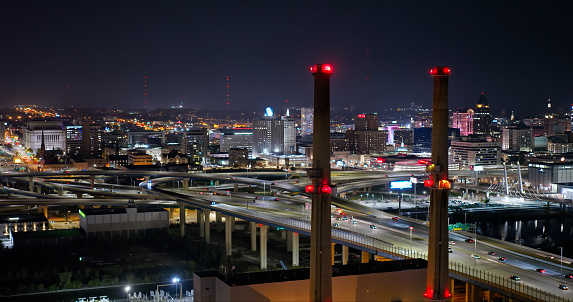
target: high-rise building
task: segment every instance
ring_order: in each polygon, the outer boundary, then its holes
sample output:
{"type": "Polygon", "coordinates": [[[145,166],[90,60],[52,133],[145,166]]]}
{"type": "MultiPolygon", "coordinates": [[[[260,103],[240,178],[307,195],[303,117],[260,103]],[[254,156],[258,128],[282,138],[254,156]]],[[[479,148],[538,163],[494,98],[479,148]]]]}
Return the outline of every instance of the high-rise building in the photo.
{"type": "Polygon", "coordinates": [[[81,155],[86,157],[100,155],[102,150],[102,131],[101,126],[93,125],[88,121],[83,121],[81,125],[74,125],[66,126],[66,151],[68,155],[73,156],[81,155]]]}
{"type": "Polygon", "coordinates": [[[313,131],[314,112],[314,108],[307,107],[303,107],[302,109],[301,107],[301,135],[304,136],[312,135],[313,131]]]}
{"type": "Polygon", "coordinates": [[[205,165],[207,160],[208,146],[209,145],[208,132],[206,128],[200,129],[190,129],[182,133],[181,140],[181,152],[188,157],[188,163],[192,164],[205,165]]]}
{"type": "Polygon", "coordinates": [[[358,114],[357,118],[355,120],[355,130],[378,130],[378,116],[375,114],[358,114]]]}
{"type": "Polygon", "coordinates": [[[473,117],[473,134],[482,135],[486,135],[486,136],[490,135],[490,126],[492,119],[489,108],[489,102],[485,97],[483,93],[482,93],[479,98],[477,102],[473,117]]]}
{"type": "Polygon", "coordinates": [[[376,114],[358,114],[355,123],[355,130],[348,130],[346,133],[348,140],[349,150],[361,154],[379,154],[386,151],[386,145],[388,138],[388,131],[378,131],[378,118],[376,114]]]}
{"type": "Polygon", "coordinates": [[[296,153],[295,147],[296,145],[296,134],[295,121],[294,117],[282,116],[279,117],[272,115],[253,121],[253,139],[252,156],[257,157],[261,154],[278,154],[291,155],[296,153]]]}
{"type": "Polygon", "coordinates": [[[403,143],[407,145],[409,145],[413,144],[414,138],[414,130],[412,129],[400,128],[398,129],[394,129],[393,139],[393,143],[397,145],[399,145],[403,143]]]}
{"type": "Polygon", "coordinates": [[[453,128],[457,128],[460,129],[460,136],[467,136],[473,134],[473,130],[474,122],[473,118],[474,114],[474,110],[470,108],[471,109],[458,111],[453,112],[452,116],[452,120],[453,128]]]}
{"type": "Polygon", "coordinates": [[[502,150],[519,151],[523,151],[530,152],[533,150],[532,141],[532,132],[531,128],[524,125],[519,125],[517,126],[507,126],[503,128],[502,135],[502,150]]]}
{"type": "Polygon", "coordinates": [[[230,149],[247,149],[248,151],[252,151],[253,141],[253,128],[239,128],[237,129],[224,129],[220,130],[221,134],[219,142],[220,148],[220,152],[229,152],[230,149]]]}

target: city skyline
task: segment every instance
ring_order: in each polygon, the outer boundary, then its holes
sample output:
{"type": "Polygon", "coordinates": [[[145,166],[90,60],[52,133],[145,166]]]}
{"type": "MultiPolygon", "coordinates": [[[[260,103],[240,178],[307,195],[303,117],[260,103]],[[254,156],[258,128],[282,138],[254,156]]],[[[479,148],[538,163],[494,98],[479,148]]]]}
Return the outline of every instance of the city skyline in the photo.
{"type": "Polygon", "coordinates": [[[330,63],[335,67],[332,82],[332,105],[341,107],[353,104],[360,112],[376,112],[388,107],[409,107],[410,102],[431,108],[431,80],[428,70],[435,65],[446,65],[452,68],[450,91],[450,109],[474,106],[480,94],[485,92],[495,116],[504,108],[508,114],[525,115],[544,112],[549,96],[555,109],[569,107],[573,101],[568,68],[573,62],[568,54],[573,49],[566,39],[571,22],[567,17],[573,7],[570,3],[552,3],[520,2],[518,6],[512,3],[470,2],[462,3],[437,1],[409,3],[379,2],[266,2],[252,1],[247,4],[219,1],[205,3],[185,2],[156,3],[148,1],[114,3],[106,1],[44,3],[32,1],[8,4],[1,14],[6,46],[0,51],[4,58],[0,97],[3,106],[22,104],[62,107],[135,108],[165,108],[181,105],[194,109],[225,108],[227,98],[226,79],[229,75],[229,108],[263,112],[265,106],[278,108],[312,106],[312,79],[308,67],[316,63],[330,63]],[[146,105],[145,75],[149,85],[146,105]]]}

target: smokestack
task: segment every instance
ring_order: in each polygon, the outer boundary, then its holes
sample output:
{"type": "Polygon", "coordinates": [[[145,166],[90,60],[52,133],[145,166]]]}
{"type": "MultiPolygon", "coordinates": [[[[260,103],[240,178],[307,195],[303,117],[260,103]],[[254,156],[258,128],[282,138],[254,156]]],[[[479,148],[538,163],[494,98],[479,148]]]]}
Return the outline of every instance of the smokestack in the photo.
{"type": "Polygon", "coordinates": [[[430,205],[427,282],[427,289],[423,296],[429,301],[449,301],[452,295],[449,287],[448,266],[448,197],[451,185],[448,178],[448,80],[451,70],[447,67],[436,67],[429,71],[434,78],[433,109],[432,150],[432,162],[427,169],[431,176],[431,180],[427,184],[430,188],[430,205]]]}
{"type": "Polygon", "coordinates": [[[310,69],[315,78],[314,83],[313,161],[312,169],[307,172],[313,184],[307,188],[307,192],[311,193],[312,201],[311,234],[311,258],[310,281],[310,301],[315,302],[332,301],[331,229],[330,222],[331,192],[330,159],[330,77],[333,71],[331,66],[327,64],[319,64],[311,67],[310,69]]]}

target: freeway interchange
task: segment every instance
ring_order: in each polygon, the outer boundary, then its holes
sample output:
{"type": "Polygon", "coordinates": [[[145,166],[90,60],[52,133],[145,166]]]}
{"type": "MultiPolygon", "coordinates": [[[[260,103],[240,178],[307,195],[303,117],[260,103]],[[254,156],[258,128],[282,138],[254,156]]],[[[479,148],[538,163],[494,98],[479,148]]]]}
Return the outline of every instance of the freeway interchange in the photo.
{"type": "MultiPolygon", "coordinates": [[[[310,222],[310,200],[302,191],[309,180],[302,178],[279,180],[267,180],[253,177],[256,173],[224,174],[199,174],[152,172],[108,171],[86,171],[69,173],[46,172],[42,173],[13,173],[0,175],[5,183],[7,178],[18,182],[29,182],[33,180],[34,184],[56,191],[61,190],[72,194],[43,194],[2,186],[0,190],[25,197],[19,198],[9,197],[0,200],[1,205],[55,205],[59,204],[82,205],[127,205],[135,200],[135,204],[150,204],[173,206],[174,200],[183,201],[196,208],[202,207],[245,215],[252,213],[274,217],[279,223],[283,219],[310,222]],[[151,178],[139,183],[139,187],[98,183],[96,178],[124,177],[151,178]],[[192,179],[198,186],[177,188],[165,184],[179,182],[183,179],[192,179]],[[212,180],[220,184],[213,186],[199,185],[199,180],[212,180]],[[234,192],[235,186],[241,188],[250,187],[253,193],[234,192]],[[77,198],[78,194],[94,196],[96,198],[77,198]],[[83,178],[79,181],[72,181],[74,177],[83,178]]],[[[451,261],[462,265],[466,269],[487,272],[489,277],[506,286],[521,288],[532,287],[566,299],[571,294],[557,287],[561,284],[573,287],[573,282],[562,275],[573,273],[569,266],[571,259],[564,259],[565,267],[561,267],[558,256],[552,260],[549,254],[511,244],[479,239],[473,243],[466,242],[472,235],[451,232],[450,240],[455,242],[449,255],[451,261]],[[510,275],[520,276],[519,281],[509,279],[510,275]],[[538,272],[538,268],[543,268],[545,272],[538,272]],[[503,262],[499,257],[507,257],[503,262]],[[471,256],[478,255],[479,260],[471,256]]],[[[354,234],[408,251],[415,251],[416,255],[426,255],[428,230],[426,222],[402,217],[395,218],[391,215],[359,203],[333,196],[332,222],[333,230],[354,234]],[[341,215],[338,209],[346,214],[341,215]]],[[[333,182],[346,192],[399,179],[410,178],[410,173],[371,173],[333,172],[333,182]]],[[[267,177],[285,173],[268,173],[267,177]]]]}

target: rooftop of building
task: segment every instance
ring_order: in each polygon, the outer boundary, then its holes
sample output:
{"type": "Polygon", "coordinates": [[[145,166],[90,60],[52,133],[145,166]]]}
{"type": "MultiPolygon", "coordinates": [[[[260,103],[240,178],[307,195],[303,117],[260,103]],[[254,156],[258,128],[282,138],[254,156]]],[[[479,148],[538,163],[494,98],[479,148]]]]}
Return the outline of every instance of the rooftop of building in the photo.
{"type": "MultiPolygon", "coordinates": [[[[119,214],[123,214],[127,213],[127,212],[125,207],[114,207],[110,208],[95,208],[81,209],[80,211],[87,216],[92,215],[100,215],[119,214]]],[[[136,207],[138,213],[155,212],[161,212],[166,211],[161,207],[154,207],[147,206],[143,207],[136,207]]]]}
{"type": "MultiPolygon", "coordinates": [[[[306,268],[296,269],[247,273],[236,274],[231,272],[229,275],[224,275],[216,271],[196,272],[195,274],[200,277],[216,277],[230,286],[235,286],[290,281],[310,279],[310,269],[306,268]]],[[[410,259],[406,260],[388,261],[366,263],[347,265],[336,265],[332,266],[333,273],[333,277],[342,276],[367,274],[389,272],[418,269],[423,269],[427,268],[427,261],[422,259],[410,259]]]]}

